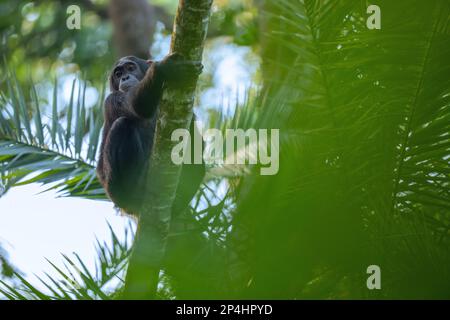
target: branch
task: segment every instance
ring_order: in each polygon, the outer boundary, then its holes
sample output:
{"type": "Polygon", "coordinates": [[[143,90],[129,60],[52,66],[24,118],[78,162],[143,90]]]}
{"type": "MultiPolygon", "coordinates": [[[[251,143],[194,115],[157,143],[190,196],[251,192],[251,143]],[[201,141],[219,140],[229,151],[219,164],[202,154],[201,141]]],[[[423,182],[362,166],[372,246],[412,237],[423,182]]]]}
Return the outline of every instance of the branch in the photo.
{"type": "MultiPolygon", "coordinates": [[[[171,221],[171,210],[180,176],[181,166],[177,166],[172,163],[171,156],[172,147],[176,144],[170,138],[173,131],[179,128],[189,128],[192,117],[192,111],[197,78],[184,88],[168,88],[164,93],[160,106],[153,149],[150,162],[150,167],[147,173],[146,193],[149,195],[141,210],[138,229],[136,234],[135,245],[132,256],[130,260],[123,298],[132,299],[155,298],[159,275],[165,253],[167,239],[171,221]]],[[[191,61],[201,61],[204,43],[206,37],[212,0],[180,0],[172,35],[171,52],[178,52],[191,61]]]]}
{"type": "Polygon", "coordinates": [[[154,11],[153,7],[149,4],[147,0],[110,0],[108,11],[113,27],[113,37],[118,54],[120,57],[132,55],[145,59],[149,58],[149,50],[153,42],[153,37],[156,23],[154,11]]]}
{"type": "MultiPolygon", "coordinates": [[[[94,3],[90,0],[79,0],[78,2],[87,9],[94,12],[95,13],[103,20],[108,18],[108,12],[106,8],[98,5],[94,3]]],[[[64,3],[62,0],[61,2],[64,4],[64,3]]]]}

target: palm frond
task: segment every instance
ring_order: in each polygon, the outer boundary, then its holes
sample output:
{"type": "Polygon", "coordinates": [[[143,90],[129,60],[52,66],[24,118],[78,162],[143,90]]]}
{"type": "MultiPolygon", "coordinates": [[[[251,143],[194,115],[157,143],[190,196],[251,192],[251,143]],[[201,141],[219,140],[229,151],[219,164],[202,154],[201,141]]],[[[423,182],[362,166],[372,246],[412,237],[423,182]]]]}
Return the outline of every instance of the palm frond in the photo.
{"type": "MultiPolygon", "coordinates": [[[[54,189],[64,196],[74,196],[95,199],[105,199],[105,194],[103,189],[97,180],[95,170],[95,161],[103,119],[100,104],[88,109],[85,105],[86,82],[74,79],[72,84],[70,101],[67,106],[58,106],[58,83],[55,79],[52,96],[51,115],[47,117],[43,111],[47,107],[41,104],[35,86],[31,83],[30,94],[26,96],[12,71],[6,68],[8,93],[0,93],[0,170],[3,181],[9,181],[7,187],[22,185],[36,182],[48,185],[48,189],[54,189]],[[77,83],[79,88],[77,96],[75,90],[77,83]]],[[[104,86],[98,103],[102,104],[105,92],[104,86]]]]}
{"type": "MultiPolygon", "coordinates": [[[[389,270],[385,275],[394,282],[386,296],[404,294],[420,296],[421,288],[440,297],[447,292],[439,283],[450,277],[444,268],[450,261],[448,247],[450,219],[448,215],[449,199],[449,104],[450,90],[449,67],[445,57],[449,55],[448,26],[449,4],[442,1],[404,3],[388,1],[378,1],[383,13],[382,30],[369,30],[366,26],[366,1],[282,0],[266,4],[265,69],[267,82],[262,97],[260,127],[280,128],[280,172],[272,178],[252,176],[245,178],[238,201],[238,215],[255,236],[256,249],[249,261],[257,277],[251,292],[266,297],[276,291],[283,297],[302,297],[301,290],[316,277],[315,270],[341,269],[341,279],[357,272],[375,260],[389,270]],[[419,286],[413,292],[406,282],[410,275],[419,274],[436,288],[419,286]],[[272,269],[265,266],[290,257],[290,265],[276,264],[280,275],[274,282],[262,283],[271,277],[272,269]],[[435,273],[429,274],[426,267],[434,266],[435,273]]],[[[356,297],[367,296],[361,289],[349,291],[356,297]]]]}
{"type": "Polygon", "coordinates": [[[13,281],[0,280],[0,293],[9,299],[14,300],[72,300],[76,299],[89,300],[95,299],[104,300],[108,300],[114,298],[120,291],[123,285],[123,276],[126,269],[131,250],[130,234],[134,229],[129,223],[124,230],[123,240],[119,240],[119,238],[110,225],[110,243],[101,243],[97,240],[96,248],[98,255],[98,259],[96,263],[95,273],[89,270],[86,264],[75,252],[72,257],[62,254],[63,260],[64,268],[59,267],[54,263],[47,260],[54,270],[55,275],[50,275],[45,272],[45,277],[37,276],[38,283],[33,283],[18,272],[14,272],[13,281]]]}

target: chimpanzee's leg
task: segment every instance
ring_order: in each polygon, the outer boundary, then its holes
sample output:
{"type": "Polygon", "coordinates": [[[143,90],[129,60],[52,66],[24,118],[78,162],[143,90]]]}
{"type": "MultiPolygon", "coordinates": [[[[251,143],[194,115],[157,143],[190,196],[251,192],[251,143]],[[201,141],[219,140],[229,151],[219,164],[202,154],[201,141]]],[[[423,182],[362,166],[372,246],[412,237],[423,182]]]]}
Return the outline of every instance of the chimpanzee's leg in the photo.
{"type": "MultiPolygon", "coordinates": [[[[190,202],[198,190],[201,183],[205,175],[205,166],[202,159],[202,164],[183,164],[178,185],[172,211],[175,216],[179,214],[183,210],[187,209],[190,202]]],[[[195,125],[195,117],[193,117],[190,127],[191,142],[194,138],[194,132],[198,130],[195,125]]],[[[192,158],[195,152],[193,143],[191,143],[191,152],[192,158]]],[[[202,151],[204,148],[203,144],[202,151]]],[[[198,132],[195,133],[199,134],[198,132]]]]}
{"type": "Polygon", "coordinates": [[[146,172],[146,168],[145,164],[147,160],[148,154],[145,141],[144,142],[140,130],[139,120],[123,117],[119,117],[113,124],[107,137],[104,150],[105,154],[104,163],[106,179],[107,191],[113,202],[128,213],[136,213],[131,211],[139,206],[142,199],[143,190],[139,190],[142,186],[146,172]]]}

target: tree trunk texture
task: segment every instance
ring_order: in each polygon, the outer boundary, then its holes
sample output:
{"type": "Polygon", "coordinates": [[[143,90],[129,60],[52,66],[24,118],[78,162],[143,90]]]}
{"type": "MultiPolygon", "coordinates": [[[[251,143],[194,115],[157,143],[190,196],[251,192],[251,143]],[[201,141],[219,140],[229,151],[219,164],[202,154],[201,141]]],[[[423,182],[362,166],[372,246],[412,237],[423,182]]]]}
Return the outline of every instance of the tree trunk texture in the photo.
{"type": "MultiPolygon", "coordinates": [[[[166,254],[166,245],[172,218],[171,211],[180,175],[181,167],[173,164],[171,158],[172,147],[176,144],[170,140],[173,130],[180,128],[189,128],[193,112],[194,95],[197,79],[193,79],[192,83],[183,88],[166,88],[160,106],[153,149],[150,161],[151,165],[147,173],[147,180],[146,191],[148,197],[144,204],[140,213],[139,224],[136,235],[134,249],[129,265],[123,298],[130,299],[146,299],[155,298],[160,270],[166,254]]],[[[180,0],[177,12],[172,35],[171,52],[178,52],[191,61],[201,61],[204,43],[207,32],[212,0],[180,0]]]]}
{"type": "Polygon", "coordinates": [[[153,37],[155,30],[156,23],[155,10],[146,0],[111,0],[109,4],[109,13],[113,26],[113,36],[117,53],[120,57],[132,55],[145,59],[150,58],[150,48],[153,41],[153,37]]]}

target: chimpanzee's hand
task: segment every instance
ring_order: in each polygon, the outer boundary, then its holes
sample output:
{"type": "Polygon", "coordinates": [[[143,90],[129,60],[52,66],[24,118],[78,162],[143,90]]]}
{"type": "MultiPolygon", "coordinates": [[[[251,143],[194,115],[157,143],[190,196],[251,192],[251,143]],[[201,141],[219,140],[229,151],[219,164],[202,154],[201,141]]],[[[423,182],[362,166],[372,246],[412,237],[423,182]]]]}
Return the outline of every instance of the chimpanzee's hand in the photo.
{"type": "Polygon", "coordinates": [[[163,76],[164,80],[172,84],[181,85],[187,84],[192,82],[203,70],[203,65],[199,62],[188,60],[180,54],[176,53],[173,53],[168,55],[161,61],[157,64],[157,69],[163,76]]]}

